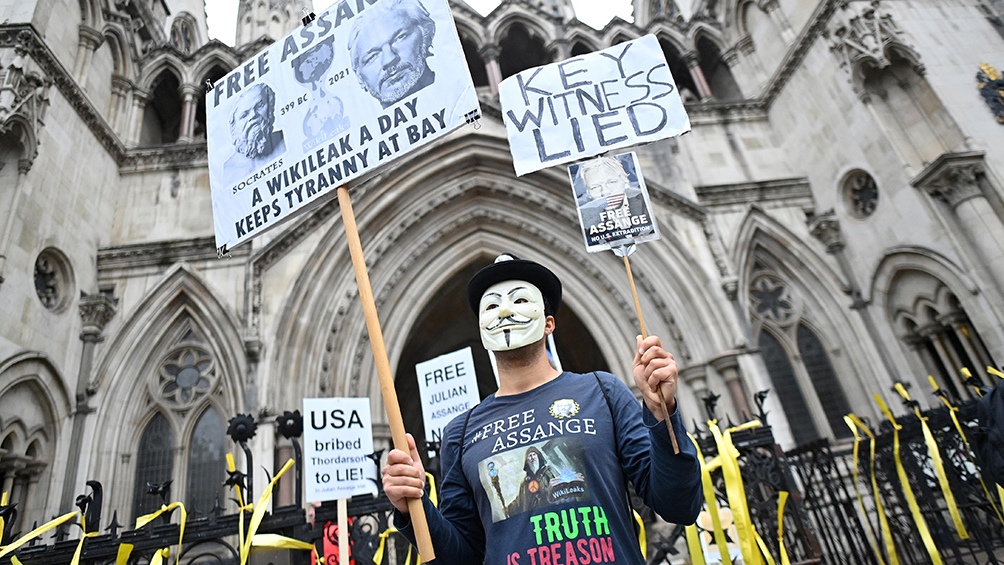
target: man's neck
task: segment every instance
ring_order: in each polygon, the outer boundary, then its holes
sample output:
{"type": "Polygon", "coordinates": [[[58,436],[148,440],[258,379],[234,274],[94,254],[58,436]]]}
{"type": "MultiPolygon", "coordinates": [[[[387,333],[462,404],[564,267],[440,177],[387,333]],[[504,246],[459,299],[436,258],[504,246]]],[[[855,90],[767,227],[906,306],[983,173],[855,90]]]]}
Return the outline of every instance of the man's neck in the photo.
{"type": "Polygon", "coordinates": [[[560,373],[551,366],[548,360],[542,339],[541,341],[513,351],[496,352],[496,357],[499,374],[500,387],[496,394],[497,397],[518,394],[532,390],[556,378],[560,373]]]}

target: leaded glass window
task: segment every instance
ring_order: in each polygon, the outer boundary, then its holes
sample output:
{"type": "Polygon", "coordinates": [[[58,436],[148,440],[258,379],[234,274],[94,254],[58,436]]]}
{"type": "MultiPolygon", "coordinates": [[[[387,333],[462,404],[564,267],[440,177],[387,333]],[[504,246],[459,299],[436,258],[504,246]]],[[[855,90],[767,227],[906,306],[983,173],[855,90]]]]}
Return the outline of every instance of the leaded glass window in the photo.
{"type": "Polygon", "coordinates": [[[759,338],[759,347],[776,393],[781,401],[795,441],[799,445],[818,439],[820,435],[817,430],[807,403],[798,384],[793,367],[788,356],[780,342],[767,331],[762,331],[759,338]]]}
{"type": "Polygon", "coordinates": [[[140,440],[137,452],[137,458],[133,501],[134,505],[133,512],[134,518],[153,511],[160,507],[162,501],[157,497],[147,494],[151,486],[160,484],[173,479],[175,435],[167,418],[158,412],[147,425],[140,440]]]}
{"type": "Polygon", "coordinates": [[[187,497],[186,504],[190,511],[198,515],[207,515],[218,502],[222,506],[223,483],[226,478],[225,465],[226,444],[224,422],[214,407],[208,407],[198,420],[188,443],[187,497]]]}
{"type": "Polygon", "coordinates": [[[799,324],[797,331],[797,338],[798,350],[821,403],[831,429],[835,437],[840,438],[851,437],[851,432],[844,422],[843,417],[852,411],[828,356],[822,344],[816,335],[804,324],[799,324]]]}

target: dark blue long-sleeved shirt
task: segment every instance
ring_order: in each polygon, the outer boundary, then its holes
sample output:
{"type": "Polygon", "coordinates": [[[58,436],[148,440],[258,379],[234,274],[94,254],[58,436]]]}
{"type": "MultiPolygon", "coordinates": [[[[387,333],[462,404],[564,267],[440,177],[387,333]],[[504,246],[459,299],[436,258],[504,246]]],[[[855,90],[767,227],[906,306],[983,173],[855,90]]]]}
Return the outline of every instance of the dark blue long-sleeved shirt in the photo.
{"type": "MultiPolygon", "coordinates": [[[[584,374],[566,373],[526,393],[501,397],[490,396],[473,410],[464,430],[465,415],[454,419],[445,429],[441,457],[443,473],[438,509],[426,498],[424,502],[437,563],[527,565],[615,563],[637,565],[643,564],[625,491],[625,478],[631,481],[648,506],[669,522],[688,524],[695,522],[702,505],[700,469],[693,444],[689,440],[678,412],[671,417],[681,452],[674,455],[666,426],[641,407],[627,386],[610,373],[584,374]],[[596,377],[606,391],[607,403],[596,377]]],[[[396,513],[395,524],[413,541],[413,533],[408,518],[396,513]]]]}

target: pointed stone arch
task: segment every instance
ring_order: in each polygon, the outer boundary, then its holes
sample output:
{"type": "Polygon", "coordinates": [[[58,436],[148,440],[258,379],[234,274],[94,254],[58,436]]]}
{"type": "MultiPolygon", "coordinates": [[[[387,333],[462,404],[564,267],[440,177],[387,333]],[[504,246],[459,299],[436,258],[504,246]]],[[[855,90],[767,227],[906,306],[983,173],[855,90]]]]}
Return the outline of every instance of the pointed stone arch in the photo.
{"type": "MultiPolygon", "coordinates": [[[[993,316],[988,298],[956,262],[933,250],[916,247],[900,247],[889,250],[878,262],[871,281],[869,299],[884,316],[890,328],[891,340],[900,343],[900,351],[908,361],[915,374],[944,373],[944,382],[957,381],[956,369],[951,363],[966,358],[986,362],[986,357],[999,364],[1004,357],[1004,330],[993,316]],[[930,338],[940,336],[944,351],[930,350],[934,343],[930,338]],[[950,351],[958,346],[958,352],[950,351]]],[[[969,393],[961,387],[956,387],[963,397],[969,393]]]]}
{"type": "MultiPolygon", "coordinates": [[[[179,438],[190,432],[191,414],[203,412],[210,404],[225,418],[244,410],[246,389],[255,385],[245,382],[248,370],[237,320],[196,272],[184,262],[172,267],[128,316],[99,363],[91,389],[96,391],[96,430],[118,430],[118,435],[99,442],[89,442],[93,467],[89,472],[107,484],[119,487],[105,490],[114,494],[113,507],[130,508],[135,464],[131,457],[142,431],[154,412],[172,409],[188,414],[174,423],[179,438]],[[177,409],[156,395],[152,384],[166,355],[186,347],[197,347],[212,361],[213,380],[198,395],[177,404],[177,409]],[[131,402],[124,406],[118,403],[102,402],[102,398],[131,398],[131,402]]],[[[198,357],[191,362],[201,371],[209,367],[197,365],[198,357]]],[[[179,488],[184,488],[183,481],[174,481],[179,488]]]]}
{"type": "MultiPolygon", "coordinates": [[[[822,257],[793,232],[759,208],[754,206],[747,214],[736,234],[731,250],[738,271],[741,312],[748,318],[754,338],[768,330],[783,343],[786,335],[785,351],[792,352],[790,360],[803,397],[812,414],[813,424],[822,436],[843,436],[843,428],[835,427],[834,420],[816,391],[817,384],[798,354],[798,332],[802,326],[812,331],[823,347],[836,373],[842,377],[841,388],[850,406],[869,406],[869,393],[883,387],[874,367],[881,367],[881,361],[865,329],[849,307],[850,299],[839,300],[847,291],[839,275],[822,257]],[[764,305],[753,299],[756,291],[787,301],[790,309],[783,313],[757,316],[752,313],[764,305]]],[[[783,407],[786,399],[774,398],[783,407]]]]}
{"type": "Polygon", "coordinates": [[[0,362],[0,475],[7,476],[6,470],[14,470],[12,501],[18,505],[19,515],[15,527],[24,529],[36,521],[43,521],[58,508],[59,488],[49,488],[52,478],[61,476],[64,464],[57,455],[66,447],[58,441],[73,408],[71,397],[66,388],[60,371],[46,355],[36,352],[22,352],[0,362]]]}
{"type": "MultiPolygon", "coordinates": [[[[507,148],[501,140],[484,135],[471,135],[435,147],[419,161],[405,161],[391,173],[353,188],[354,205],[392,368],[400,363],[401,349],[421,314],[421,306],[436,301],[436,292],[470,265],[483,264],[503,250],[550,265],[566,286],[565,304],[579,317],[616,374],[629,375],[628,353],[638,331],[622,261],[612,256],[585,253],[566,178],[560,171],[547,170],[514,181],[507,148]]],[[[369,346],[340,223],[335,221],[307,252],[311,257],[282,301],[274,326],[263,329],[265,341],[277,344],[263,364],[263,388],[279,393],[264,401],[274,411],[313,394],[373,397],[375,419],[382,419],[369,346]]],[[[727,334],[729,315],[702,293],[715,286],[701,273],[681,242],[650,244],[633,262],[648,326],[676,353],[689,349],[686,362],[703,362],[735,344],[735,336],[727,334]]]]}

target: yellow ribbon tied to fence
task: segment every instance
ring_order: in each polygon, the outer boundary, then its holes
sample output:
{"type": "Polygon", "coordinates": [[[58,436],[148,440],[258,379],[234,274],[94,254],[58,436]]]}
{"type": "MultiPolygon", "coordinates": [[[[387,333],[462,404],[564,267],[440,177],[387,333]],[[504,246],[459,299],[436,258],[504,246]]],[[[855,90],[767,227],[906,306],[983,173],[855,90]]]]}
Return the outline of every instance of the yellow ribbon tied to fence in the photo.
{"type": "Polygon", "coordinates": [[[740,467],[738,463],[739,452],[734,446],[731,438],[732,432],[760,426],[760,422],[756,421],[743,424],[734,428],[729,428],[723,433],[718,426],[717,421],[713,420],[708,422],[710,430],[715,440],[719,453],[730,508],[733,514],[734,522],[739,538],[739,543],[744,562],[750,565],[758,565],[762,563],[761,555],[757,550],[757,535],[753,526],[746,500],[740,467]]]}
{"type": "MultiPolygon", "coordinates": [[[[991,366],[987,366],[987,372],[998,377],[999,378],[1004,379],[1004,373],[991,366]]],[[[1000,502],[1002,507],[1004,507],[1004,489],[1001,485],[997,484],[996,486],[997,488],[998,498],[1000,502]]]]}
{"type": "MultiPolygon", "coordinates": [[[[869,460],[870,480],[881,532],[884,544],[889,557],[890,565],[899,565],[899,561],[891,531],[886,514],[883,507],[875,473],[875,436],[859,417],[852,413],[843,417],[855,438],[853,449],[853,484],[862,515],[866,520],[869,514],[865,507],[862,495],[858,487],[859,481],[859,451],[861,439],[860,430],[870,438],[870,456],[869,460]]],[[[873,538],[870,527],[864,529],[870,544],[880,565],[885,565],[880,549],[873,538]]]]}
{"type": "Polygon", "coordinates": [[[893,426],[893,453],[897,472],[905,498],[923,543],[933,564],[938,565],[944,565],[942,560],[917,502],[901,459],[899,433],[902,428],[896,421],[890,410],[880,395],[875,393],[874,397],[880,409],[893,426]]]}
{"type": "MultiPolygon", "coordinates": [[[[921,424],[922,431],[929,454],[943,495],[950,515],[960,538],[964,540],[969,539],[969,534],[964,524],[957,504],[949,483],[937,442],[928,423],[928,418],[924,416],[919,408],[915,405],[914,412],[921,424]]],[[[901,383],[896,383],[893,388],[908,402],[912,402],[909,393],[901,383]]]]}
{"type": "MultiPolygon", "coordinates": [[[[246,536],[241,540],[240,555],[240,565],[246,565],[252,546],[261,547],[277,547],[270,544],[269,540],[276,541],[276,537],[286,540],[292,540],[292,538],[285,538],[281,536],[271,536],[255,540],[257,532],[266,512],[275,486],[279,480],[294,464],[294,460],[290,457],[271,480],[259,498],[258,502],[254,505],[246,536]]],[[[243,524],[243,506],[240,517],[243,524]]],[[[286,545],[287,541],[278,541],[286,545]]],[[[280,547],[287,547],[282,544],[280,547]]],[[[310,549],[314,549],[311,544],[310,549]]]]}
{"type": "MultiPolygon", "coordinates": [[[[28,542],[42,534],[52,530],[62,524],[71,520],[80,514],[77,510],[58,517],[34,529],[6,546],[0,550],[0,560],[9,555],[28,542]]],[[[80,544],[82,544],[84,537],[82,536],[80,544]]]]}
{"type": "MultiPolygon", "coordinates": [[[[183,504],[179,500],[163,506],[154,512],[137,518],[135,528],[139,529],[151,522],[165,512],[169,512],[175,509],[180,509],[180,515],[178,549],[175,561],[176,565],[179,563],[181,550],[187,518],[187,512],[183,504]]],[[[170,555],[170,550],[168,546],[157,551],[151,559],[149,565],[160,565],[164,559],[169,559],[170,555]]]]}
{"type": "MultiPolygon", "coordinates": [[[[702,486],[706,507],[711,519],[713,536],[716,544],[723,559],[729,555],[728,543],[722,524],[712,479],[710,474],[713,469],[720,465],[721,458],[716,458],[717,463],[713,465],[706,464],[704,456],[695,438],[688,433],[688,436],[697,449],[697,458],[700,463],[702,486]]],[[[693,563],[697,565],[702,565],[705,561],[702,547],[696,525],[687,526],[688,545],[693,563]]]]}
{"type": "MultiPolygon", "coordinates": [[[[953,405],[939,387],[933,376],[928,375],[928,379],[935,393],[941,400],[944,405],[949,409],[949,413],[956,429],[966,446],[970,445],[966,435],[963,427],[958,419],[957,415],[959,408],[953,405]]],[[[1001,509],[994,500],[981,474],[977,471],[977,477],[986,496],[990,504],[1002,525],[1004,525],[1004,514],[1001,513],[1001,509]]],[[[968,379],[968,369],[963,368],[962,372],[968,379]]],[[[1004,495],[1000,499],[1004,502],[1004,495]]],[[[973,456],[969,455],[971,462],[973,456]]]]}
{"type": "Polygon", "coordinates": [[[785,505],[789,495],[789,492],[785,491],[779,491],[778,512],[778,524],[777,535],[779,550],[781,561],[781,565],[790,565],[790,560],[786,550],[783,534],[783,521],[785,505]]]}

